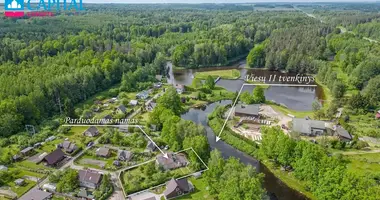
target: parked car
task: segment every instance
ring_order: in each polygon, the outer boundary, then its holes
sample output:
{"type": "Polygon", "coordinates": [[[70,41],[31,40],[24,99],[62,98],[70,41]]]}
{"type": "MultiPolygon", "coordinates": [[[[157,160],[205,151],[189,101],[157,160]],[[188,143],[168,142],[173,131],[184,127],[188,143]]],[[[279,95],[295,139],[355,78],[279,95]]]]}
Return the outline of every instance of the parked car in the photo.
{"type": "Polygon", "coordinates": [[[92,141],[88,143],[87,146],[88,147],[90,147],[94,145],[94,141],[93,143],[92,141]]]}

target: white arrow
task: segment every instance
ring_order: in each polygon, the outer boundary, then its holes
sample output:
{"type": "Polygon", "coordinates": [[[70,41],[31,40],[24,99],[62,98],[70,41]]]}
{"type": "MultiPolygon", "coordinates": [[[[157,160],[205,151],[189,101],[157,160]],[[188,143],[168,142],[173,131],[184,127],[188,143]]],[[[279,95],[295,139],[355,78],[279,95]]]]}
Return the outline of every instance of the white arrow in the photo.
{"type": "Polygon", "coordinates": [[[232,106],[226,119],[220,131],[218,136],[216,136],[216,142],[218,142],[221,138],[220,139],[221,134],[224,129],[227,122],[233,110],[233,109],[237,102],[239,98],[243,88],[245,84],[243,82],[243,85],[242,85],[238,94],[232,106]]]}
{"type": "Polygon", "coordinates": [[[141,127],[142,126],[137,126],[145,135],[157,148],[162,153],[164,158],[168,159],[168,154],[161,150],[160,148],[149,136],[141,127]]]}

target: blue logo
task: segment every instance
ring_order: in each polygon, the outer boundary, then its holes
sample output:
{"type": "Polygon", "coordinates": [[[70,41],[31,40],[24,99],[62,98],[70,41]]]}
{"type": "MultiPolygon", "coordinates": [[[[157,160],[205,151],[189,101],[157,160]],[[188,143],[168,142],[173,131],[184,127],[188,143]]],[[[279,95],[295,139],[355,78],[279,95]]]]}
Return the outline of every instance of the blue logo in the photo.
{"type": "Polygon", "coordinates": [[[23,11],[24,9],[24,1],[22,0],[5,0],[4,6],[6,11],[23,11]]]}

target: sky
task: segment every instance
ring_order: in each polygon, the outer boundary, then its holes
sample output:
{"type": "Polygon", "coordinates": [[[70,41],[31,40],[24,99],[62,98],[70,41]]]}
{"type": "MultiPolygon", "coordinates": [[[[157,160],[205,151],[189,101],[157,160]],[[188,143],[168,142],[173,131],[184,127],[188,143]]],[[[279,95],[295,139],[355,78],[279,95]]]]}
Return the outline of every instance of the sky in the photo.
{"type": "MultiPolygon", "coordinates": [[[[380,2],[380,0],[82,0],[84,4],[85,3],[131,3],[135,4],[148,3],[188,3],[192,4],[201,3],[245,3],[266,2],[301,2],[305,3],[310,2],[377,2],[375,1],[380,2]]],[[[37,2],[40,0],[31,0],[31,2],[37,2]]],[[[4,0],[0,0],[0,3],[4,3],[4,0]]],[[[69,2],[72,0],[67,0],[65,1],[69,2]]],[[[46,2],[49,0],[43,0],[46,2]]],[[[27,0],[23,1],[27,2],[27,0]]],[[[64,0],[59,0],[62,1],[64,0]]]]}

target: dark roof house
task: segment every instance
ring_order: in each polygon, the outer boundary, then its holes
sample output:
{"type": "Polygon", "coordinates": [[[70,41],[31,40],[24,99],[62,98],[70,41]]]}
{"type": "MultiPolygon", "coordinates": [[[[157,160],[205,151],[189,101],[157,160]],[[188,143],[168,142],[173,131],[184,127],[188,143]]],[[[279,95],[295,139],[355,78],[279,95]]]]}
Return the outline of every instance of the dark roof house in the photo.
{"type": "Polygon", "coordinates": [[[94,189],[98,187],[100,183],[102,178],[102,174],[99,173],[95,171],[87,170],[80,170],[78,174],[79,174],[79,182],[80,186],[94,189]]]}
{"type": "Polygon", "coordinates": [[[117,110],[122,113],[126,113],[127,109],[124,105],[121,105],[117,107],[117,110]]]}
{"type": "Polygon", "coordinates": [[[349,141],[353,139],[351,134],[346,130],[343,127],[339,126],[337,126],[335,132],[336,134],[339,139],[345,141],[349,141]]]}
{"type": "Polygon", "coordinates": [[[96,150],[96,155],[99,156],[104,157],[108,157],[110,153],[110,150],[109,149],[104,147],[101,147],[96,150]]]}
{"type": "Polygon", "coordinates": [[[181,196],[190,192],[193,191],[194,187],[193,186],[186,178],[178,180],[176,180],[173,178],[167,183],[166,188],[166,189],[164,192],[166,199],[169,199],[181,196]]]}
{"type": "Polygon", "coordinates": [[[259,104],[245,105],[241,104],[237,104],[234,111],[235,116],[240,116],[253,117],[257,117],[259,116],[260,106],[259,104]]]}
{"type": "Polygon", "coordinates": [[[148,141],[146,148],[146,150],[150,151],[151,152],[155,151],[156,150],[156,146],[152,143],[154,142],[148,141]]]}
{"type": "Polygon", "coordinates": [[[156,158],[156,163],[165,170],[171,170],[187,166],[189,163],[187,159],[184,154],[180,153],[176,154],[172,153],[168,153],[168,158],[165,158],[163,154],[158,155],[156,158]]]}
{"type": "Polygon", "coordinates": [[[133,156],[132,152],[124,150],[119,150],[118,153],[118,159],[122,161],[129,161],[132,157],[133,156]]]}
{"type": "Polygon", "coordinates": [[[99,130],[94,126],[90,126],[87,130],[83,132],[84,137],[85,136],[94,137],[98,135],[99,135],[99,130]]]}
{"type": "Polygon", "coordinates": [[[64,152],[60,149],[59,148],[55,150],[46,156],[45,155],[44,159],[48,165],[52,165],[50,166],[56,165],[65,158],[65,156],[64,152]]]}
{"type": "Polygon", "coordinates": [[[326,130],[326,126],[325,122],[316,120],[305,119],[301,118],[293,118],[292,126],[293,130],[294,131],[304,135],[312,136],[319,135],[323,134],[326,130]]]}

